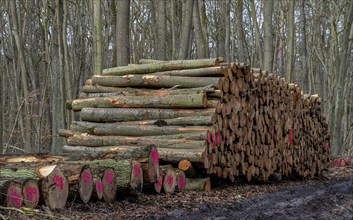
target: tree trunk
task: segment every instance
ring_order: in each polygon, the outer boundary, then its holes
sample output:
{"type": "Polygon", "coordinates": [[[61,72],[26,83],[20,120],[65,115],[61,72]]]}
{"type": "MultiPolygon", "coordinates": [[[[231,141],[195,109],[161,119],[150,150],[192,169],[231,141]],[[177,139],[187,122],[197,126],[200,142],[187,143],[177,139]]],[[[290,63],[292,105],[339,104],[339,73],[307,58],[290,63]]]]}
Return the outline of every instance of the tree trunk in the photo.
{"type": "Polygon", "coordinates": [[[56,24],[54,25],[52,45],[51,46],[51,50],[52,58],[50,62],[51,79],[52,87],[52,99],[51,106],[52,112],[51,116],[52,128],[52,147],[51,152],[56,153],[59,147],[63,145],[64,141],[61,137],[58,136],[58,130],[64,126],[64,112],[62,107],[63,105],[63,86],[62,82],[63,78],[62,53],[62,43],[60,35],[61,31],[62,17],[63,13],[62,12],[62,0],[55,0],[55,8],[56,24]]]}
{"type": "Polygon", "coordinates": [[[293,79],[293,71],[294,63],[295,37],[294,15],[295,5],[295,1],[289,1],[289,7],[288,12],[289,10],[288,17],[288,54],[286,64],[286,78],[290,83],[293,79]]]}
{"type": "Polygon", "coordinates": [[[215,112],[215,108],[199,109],[169,109],[147,108],[83,108],[80,115],[82,121],[103,122],[109,122],[132,121],[153,120],[157,120],[170,119],[180,117],[188,117],[196,115],[203,116],[211,116],[215,112]]]}
{"type": "Polygon", "coordinates": [[[167,135],[181,133],[192,133],[200,131],[206,131],[210,129],[210,127],[202,127],[192,126],[188,127],[170,126],[162,127],[146,125],[125,125],[118,123],[100,123],[84,122],[76,121],[71,124],[70,130],[77,132],[81,132],[90,134],[101,135],[109,135],[132,136],[141,136],[142,133],[144,136],[167,135]]]}
{"type": "MultiPolygon", "coordinates": [[[[103,69],[102,64],[103,64],[102,59],[102,40],[101,35],[102,35],[101,14],[101,1],[99,0],[94,0],[93,3],[93,24],[94,22],[93,29],[93,49],[94,53],[93,70],[93,75],[100,75],[103,69]]],[[[125,22],[129,20],[127,19],[125,22]]],[[[128,12],[123,12],[126,13],[128,12]]],[[[128,26],[128,21],[127,23],[128,26]]]]}
{"type": "Polygon", "coordinates": [[[129,64],[130,60],[130,33],[129,29],[130,15],[130,0],[121,0],[117,6],[116,37],[117,62],[116,65],[119,66],[125,66],[129,64]]]}
{"type": "Polygon", "coordinates": [[[306,24],[305,5],[305,0],[302,0],[301,3],[301,15],[303,23],[301,28],[302,36],[301,45],[302,55],[301,60],[302,58],[302,89],[304,92],[305,93],[309,93],[309,85],[308,87],[309,80],[309,76],[307,64],[308,61],[307,56],[307,43],[306,39],[307,37],[306,28],[307,30],[306,24]]]}
{"type": "Polygon", "coordinates": [[[213,77],[188,77],[176,76],[142,75],[129,75],[125,76],[93,76],[93,82],[100,85],[104,86],[119,87],[143,87],[166,88],[171,88],[177,86],[180,88],[188,88],[207,87],[211,87],[218,88],[218,84],[219,78],[213,77]]]}
{"type": "Polygon", "coordinates": [[[191,29],[192,19],[194,0],[184,0],[183,3],[183,16],[182,20],[180,36],[179,49],[179,59],[183,60],[187,58],[188,57],[189,45],[189,40],[191,29]]]}
{"type": "Polygon", "coordinates": [[[349,62],[351,55],[351,51],[348,51],[347,46],[349,42],[349,37],[353,21],[353,2],[351,2],[347,8],[345,19],[345,27],[343,35],[343,44],[342,42],[343,48],[341,54],[340,65],[336,85],[337,85],[335,97],[335,106],[334,117],[333,142],[334,147],[332,151],[334,157],[340,153],[344,152],[343,136],[342,125],[342,120],[344,112],[344,106],[343,97],[345,86],[345,79],[347,75],[347,69],[350,62],[349,62]]]}
{"type": "Polygon", "coordinates": [[[264,8],[264,25],[263,23],[264,29],[264,47],[263,64],[263,68],[269,72],[272,72],[272,67],[273,49],[272,24],[272,18],[274,2],[273,0],[267,0],[263,2],[264,8]]]}
{"type": "Polygon", "coordinates": [[[166,60],[166,45],[167,41],[166,22],[166,1],[158,1],[157,4],[156,20],[157,26],[157,33],[156,52],[156,58],[162,60],[166,60]]]}
{"type": "Polygon", "coordinates": [[[263,52],[261,42],[261,36],[258,23],[257,20],[255,5],[255,4],[254,0],[251,0],[250,6],[251,6],[252,19],[255,27],[255,41],[256,49],[255,47],[256,59],[258,60],[254,60],[252,65],[255,66],[261,66],[263,63],[263,52]]]}
{"type": "Polygon", "coordinates": [[[123,95],[108,97],[100,97],[96,98],[78,99],[73,101],[71,106],[73,111],[79,111],[83,108],[147,108],[151,107],[160,108],[201,108],[207,106],[207,98],[206,94],[193,94],[188,95],[187,94],[183,95],[157,96],[150,95],[144,96],[123,96],[123,95]]]}
{"type": "Polygon", "coordinates": [[[194,0],[193,13],[193,24],[195,33],[196,49],[196,57],[199,59],[204,58],[206,57],[205,46],[206,48],[204,36],[201,24],[200,17],[199,8],[199,4],[198,0],[194,0]]]}
{"type": "Polygon", "coordinates": [[[236,26],[238,41],[239,48],[238,50],[239,62],[244,63],[248,63],[248,54],[245,41],[246,42],[244,34],[243,21],[243,2],[242,0],[238,0],[237,2],[236,11],[236,26]]]}
{"type": "Polygon", "coordinates": [[[128,145],[135,146],[133,145],[143,146],[144,144],[151,143],[155,144],[159,147],[168,148],[174,148],[183,149],[196,148],[201,147],[205,145],[204,141],[187,140],[175,139],[156,139],[153,137],[129,137],[107,136],[102,136],[80,135],[82,136],[75,135],[67,139],[67,144],[73,146],[101,147],[102,146],[116,146],[123,145],[130,146],[128,145]]]}
{"type": "Polygon", "coordinates": [[[207,67],[218,66],[220,62],[222,62],[223,61],[217,58],[215,59],[210,59],[188,60],[175,60],[158,63],[154,63],[137,65],[124,66],[106,69],[104,69],[102,73],[105,75],[111,75],[122,76],[130,74],[144,74],[156,72],[161,71],[175,70],[186,69],[192,69],[196,68],[207,67]]]}
{"type": "Polygon", "coordinates": [[[21,83],[22,87],[24,104],[25,110],[24,109],[25,115],[24,121],[25,133],[23,134],[24,140],[24,149],[27,153],[31,151],[30,147],[31,145],[31,137],[30,133],[31,129],[31,122],[29,117],[30,113],[29,104],[28,98],[29,100],[29,95],[28,82],[26,69],[25,60],[23,49],[22,40],[20,37],[18,27],[19,25],[17,17],[18,16],[16,6],[16,1],[11,0],[13,1],[10,1],[12,24],[13,22],[13,28],[12,33],[14,37],[17,50],[18,54],[18,58],[20,66],[21,76],[21,83]]]}

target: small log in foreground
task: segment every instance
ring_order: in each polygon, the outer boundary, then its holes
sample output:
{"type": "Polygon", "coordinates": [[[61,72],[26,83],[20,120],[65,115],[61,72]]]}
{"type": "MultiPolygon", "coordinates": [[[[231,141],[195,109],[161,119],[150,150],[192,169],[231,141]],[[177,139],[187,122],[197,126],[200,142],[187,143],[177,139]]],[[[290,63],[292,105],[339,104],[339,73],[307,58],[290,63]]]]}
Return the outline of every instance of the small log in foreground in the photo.
{"type": "Polygon", "coordinates": [[[192,178],[186,178],[184,191],[199,191],[210,192],[211,190],[211,182],[209,177],[207,178],[203,178],[205,179],[196,178],[190,179],[192,178]]]}
{"type": "MultiPolygon", "coordinates": [[[[10,193],[5,195],[9,197],[6,201],[11,202],[11,205],[19,204],[17,199],[15,202],[16,195],[20,196],[23,201],[22,193],[23,185],[25,191],[27,186],[30,187],[35,186],[35,182],[38,182],[40,191],[36,191],[32,189],[27,188],[27,192],[26,196],[31,200],[35,202],[40,202],[34,198],[37,198],[40,194],[43,198],[46,206],[52,210],[64,208],[68,197],[69,189],[68,181],[64,175],[60,170],[59,166],[55,165],[47,165],[45,164],[41,165],[37,163],[27,163],[23,164],[17,163],[10,163],[5,165],[3,164],[1,165],[0,180],[9,180],[9,183],[4,185],[7,189],[3,189],[0,181],[0,187],[3,192],[10,193]],[[20,187],[19,191],[17,190],[11,190],[11,180],[15,180],[14,187],[16,186],[16,189],[20,187]],[[34,182],[26,182],[30,180],[34,180],[34,182]],[[16,183],[16,178],[18,180],[16,183]]],[[[34,206],[34,202],[33,204],[29,206],[34,206]]],[[[20,203],[22,206],[22,201],[20,203]]]]}

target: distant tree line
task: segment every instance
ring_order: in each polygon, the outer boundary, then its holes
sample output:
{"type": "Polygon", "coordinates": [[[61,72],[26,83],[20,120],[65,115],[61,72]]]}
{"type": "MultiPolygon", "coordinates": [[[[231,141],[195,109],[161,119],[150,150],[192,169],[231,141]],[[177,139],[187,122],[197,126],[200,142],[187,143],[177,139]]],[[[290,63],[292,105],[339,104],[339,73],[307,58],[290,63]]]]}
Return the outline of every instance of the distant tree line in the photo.
{"type": "Polygon", "coordinates": [[[55,152],[63,143],[63,139],[58,137],[58,129],[67,127],[78,116],[66,110],[65,101],[77,97],[85,80],[95,74],[99,74],[105,68],[136,63],[143,58],[149,58],[165,60],[178,59],[193,59],[223,56],[229,61],[244,62],[278,74],[290,81],[299,83],[305,93],[318,93],[324,100],[325,114],[330,125],[335,155],[352,152],[353,143],[353,23],[353,1],[349,0],[330,1],[324,0],[165,0],[82,0],[78,1],[58,0],[1,0],[0,5],[0,104],[0,152],[55,152]]]}

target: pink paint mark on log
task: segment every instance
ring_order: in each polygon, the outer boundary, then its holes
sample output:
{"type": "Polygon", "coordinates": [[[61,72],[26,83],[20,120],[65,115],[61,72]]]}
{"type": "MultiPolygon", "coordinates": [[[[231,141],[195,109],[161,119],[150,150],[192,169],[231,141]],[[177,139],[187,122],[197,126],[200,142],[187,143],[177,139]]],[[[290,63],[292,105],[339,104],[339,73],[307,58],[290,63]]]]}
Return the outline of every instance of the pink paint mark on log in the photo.
{"type": "Polygon", "coordinates": [[[290,141],[291,146],[294,142],[293,139],[293,129],[290,129],[289,137],[290,141]]]}
{"type": "Polygon", "coordinates": [[[38,200],[37,195],[37,189],[34,187],[26,187],[25,190],[25,194],[26,200],[31,201],[29,202],[33,202],[33,204],[37,204],[38,201],[36,200],[38,200]],[[33,201],[34,199],[34,203],[33,201]]]}
{"type": "Polygon", "coordinates": [[[333,163],[335,166],[339,166],[340,162],[340,160],[339,159],[335,159],[334,158],[333,163]]]}
{"type": "Polygon", "coordinates": [[[212,135],[212,141],[215,142],[216,140],[216,134],[213,130],[212,135]]]}
{"type": "Polygon", "coordinates": [[[158,187],[162,187],[162,184],[163,180],[161,175],[159,175],[157,185],[158,187]]]}
{"type": "Polygon", "coordinates": [[[100,180],[96,182],[96,187],[97,191],[102,192],[103,190],[103,186],[101,181],[100,180]]]}
{"type": "Polygon", "coordinates": [[[213,147],[211,148],[216,148],[217,146],[215,142],[212,142],[211,146],[213,147]]]}
{"type": "Polygon", "coordinates": [[[327,144],[325,143],[323,143],[323,148],[326,152],[327,150],[327,144]]]}
{"type": "Polygon", "coordinates": [[[106,183],[107,182],[110,186],[113,182],[113,177],[114,173],[110,171],[108,171],[105,176],[106,183]]]}
{"type": "Polygon", "coordinates": [[[61,188],[59,189],[63,190],[63,185],[64,179],[60,176],[57,174],[55,174],[53,180],[55,182],[56,186],[56,188],[61,188]]]}
{"type": "Polygon", "coordinates": [[[156,150],[152,150],[151,153],[151,154],[153,161],[158,162],[159,162],[158,152],[156,150]]]}
{"type": "Polygon", "coordinates": [[[13,188],[10,188],[9,191],[10,191],[9,195],[10,193],[9,198],[10,202],[16,205],[16,207],[20,207],[21,203],[21,195],[16,192],[13,188]]]}
{"type": "Polygon", "coordinates": [[[136,176],[140,176],[141,174],[140,165],[138,164],[134,164],[133,169],[133,174],[136,176]]]}
{"type": "Polygon", "coordinates": [[[178,178],[178,184],[179,188],[184,189],[185,187],[185,178],[182,176],[178,178]]]}
{"type": "Polygon", "coordinates": [[[346,164],[346,162],[343,158],[340,163],[340,166],[345,166],[346,164]]]}
{"type": "Polygon", "coordinates": [[[91,181],[91,175],[88,171],[84,171],[82,175],[82,176],[84,183],[85,184],[89,184],[91,181]]]}
{"type": "Polygon", "coordinates": [[[275,134],[274,129],[272,129],[271,132],[271,137],[274,138],[275,134]]]}
{"type": "Polygon", "coordinates": [[[173,176],[169,176],[171,175],[167,176],[167,181],[165,182],[169,185],[171,185],[172,184],[174,180],[173,176]]]}

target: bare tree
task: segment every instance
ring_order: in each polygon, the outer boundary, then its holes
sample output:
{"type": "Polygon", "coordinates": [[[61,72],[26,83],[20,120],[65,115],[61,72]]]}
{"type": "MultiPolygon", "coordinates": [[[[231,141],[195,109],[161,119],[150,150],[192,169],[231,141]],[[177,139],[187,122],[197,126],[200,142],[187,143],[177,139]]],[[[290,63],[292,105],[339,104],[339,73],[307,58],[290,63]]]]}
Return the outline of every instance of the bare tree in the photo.
{"type": "Polygon", "coordinates": [[[272,20],[274,1],[272,0],[267,0],[263,2],[264,6],[264,15],[263,13],[264,19],[264,47],[263,64],[263,68],[268,71],[272,73],[272,67],[273,49],[272,24],[272,20]]]}
{"type": "Polygon", "coordinates": [[[101,74],[102,70],[102,41],[101,34],[102,36],[101,13],[101,0],[94,0],[93,3],[93,11],[94,17],[93,15],[94,27],[93,37],[94,55],[93,74],[97,75],[101,74]]]}
{"type": "Polygon", "coordinates": [[[194,0],[184,0],[183,3],[183,13],[181,29],[180,40],[179,47],[180,45],[179,54],[179,59],[185,59],[188,57],[189,45],[189,41],[191,29],[192,19],[194,0]]]}
{"type": "Polygon", "coordinates": [[[301,48],[302,54],[301,58],[302,62],[302,88],[304,92],[308,93],[309,91],[308,81],[309,81],[308,71],[307,64],[307,43],[306,39],[307,37],[306,28],[307,30],[306,24],[305,5],[305,0],[302,0],[301,3],[301,11],[300,11],[302,19],[301,38],[301,48]]]}
{"type": "Polygon", "coordinates": [[[162,60],[166,60],[166,35],[167,37],[166,28],[166,1],[158,1],[157,8],[156,18],[157,28],[157,34],[156,53],[156,58],[162,60]]]}
{"type": "Polygon", "coordinates": [[[294,51],[295,47],[294,43],[295,39],[295,32],[294,19],[294,15],[295,1],[289,1],[288,18],[288,26],[287,30],[288,34],[288,47],[286,65],[286,78],[288,81],[292,81],[293,80],[293,76],[294,56],[294,51]]]}
{"type": "Polygon", "coordinates": [[[206,52],[205,47],[206,49],[207,45],[205,45],[205,41],[204,36],[203,29],[201,25],[200,15],[199,8],[199,4],[198,0],[196,0],[194,1],[193,12],[193,22],[195,34],[196,50],[196,57],[199,58],[205,58],[206,56],[206,52]]]}
{"type": "Polygon", "coordinates": [[[236,26],[238,42],[238,52],[239,62],[243,62],[247,63],[248,61],[248,54],[245,42],[244,30],[243,23],[243,2],[242,0],[238,0],[237,2],[236,11],[236,26]]]}
{"type": "Polygon", "coordinates": [[[119,66],[128,65],[130,61],[130,38],[129,34],[130,34],[129,30],[130,12],[130,0],[121,0],[117,6],[116,37],[117,62],[116,65],[119,66]]]}
{"type": "Polygon", "coordinates": [[[333,155],[343,154],[345,147],[343,143],[343,138],[344,138],[342,130],[342,121],[344,113],[344,99],[343,101],[345,91],[343,90],[348,89],[345,85],[345,80],[348,75],[347,73],[347,69],[349,65],[351,56],[351,51],[348,47],[350,39],[349,40],[351,30],[353,23],[353,1],[350,1],[349,5],[346,9],[345,19],[344,24],[344,30],[342,38],[343,41],[342,44],[343,45],[340,57],[340,63],[339,70],[336,83],[335,106],[334,117],[333,140],[334,148],[333,155]]]}

